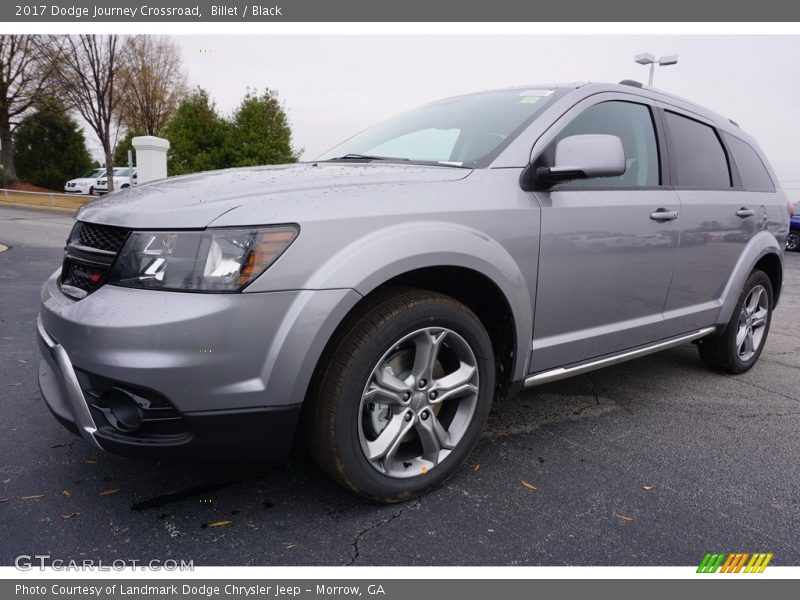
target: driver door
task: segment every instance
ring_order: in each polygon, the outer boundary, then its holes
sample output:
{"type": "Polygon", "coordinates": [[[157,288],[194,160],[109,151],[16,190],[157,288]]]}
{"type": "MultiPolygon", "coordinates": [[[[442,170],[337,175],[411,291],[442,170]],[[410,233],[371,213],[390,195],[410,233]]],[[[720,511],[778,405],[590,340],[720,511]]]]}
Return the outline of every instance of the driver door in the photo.
{"type": "Polygon", "coordinates": [[[557,131],[540,147],[538,165],[552,160],[555,144],[565,137],[583,134],[610,134],[621,139],[625,153],[626,171],[621,176],[579,180],[558,184],[548,190],[534,192],[541,207],[541,240],[530,373],[537,372],[586,360],[652,342],[664,337],[663,312],[677,258],[680,205],[677,193],[663,184],[663,148],[654,111],[646,102],[612,99],[589,98],[569,112],[551,129],[557,131]]]}

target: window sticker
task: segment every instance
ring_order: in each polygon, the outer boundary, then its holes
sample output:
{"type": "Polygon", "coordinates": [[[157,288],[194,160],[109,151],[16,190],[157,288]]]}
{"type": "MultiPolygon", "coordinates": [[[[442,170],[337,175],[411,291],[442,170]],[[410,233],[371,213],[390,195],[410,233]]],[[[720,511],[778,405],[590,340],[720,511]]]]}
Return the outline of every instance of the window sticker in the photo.
{"type": "Polygon", "coordinates": [[[552,94],[554,90],[544,89],[534,89],[530,90],[526,90],[519,95],[522,97],[546,97],[552,94]]]}

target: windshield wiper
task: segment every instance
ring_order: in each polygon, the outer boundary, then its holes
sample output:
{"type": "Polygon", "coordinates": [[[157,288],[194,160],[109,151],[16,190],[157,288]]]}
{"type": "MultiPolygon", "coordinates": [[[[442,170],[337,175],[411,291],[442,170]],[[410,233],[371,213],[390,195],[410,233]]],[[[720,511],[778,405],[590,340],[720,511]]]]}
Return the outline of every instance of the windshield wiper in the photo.
{"type": "Polygon", "coordinates": [[[345,155],[328,159],[328,161],[353,160],[384,160],[405,161],[410,160],[406,158],[386,157],[382,156],[367,155],[354,153],[350,153],[345,155]]]}

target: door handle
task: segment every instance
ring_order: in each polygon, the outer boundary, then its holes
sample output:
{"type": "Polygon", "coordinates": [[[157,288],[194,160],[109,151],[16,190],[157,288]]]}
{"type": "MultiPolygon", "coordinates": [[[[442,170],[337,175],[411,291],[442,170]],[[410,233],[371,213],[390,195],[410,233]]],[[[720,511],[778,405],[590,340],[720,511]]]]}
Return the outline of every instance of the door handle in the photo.
{"type": "Polygon", "coordinates": [[[741,218],[745,218],[749,217],[754,216],[755,212],[753,209],[750,209],[745,207],[741,207],[740,209],[736,211],[736,215],[741,218]]]}
{"type": "Polygon", "coordinates": [[[650,219],[661,222],[664,221],[669,221],[677,219],[679,215],[679,212],[675,210],[669,210],[662,208],[660,208],[650,214],[650,219]]]}

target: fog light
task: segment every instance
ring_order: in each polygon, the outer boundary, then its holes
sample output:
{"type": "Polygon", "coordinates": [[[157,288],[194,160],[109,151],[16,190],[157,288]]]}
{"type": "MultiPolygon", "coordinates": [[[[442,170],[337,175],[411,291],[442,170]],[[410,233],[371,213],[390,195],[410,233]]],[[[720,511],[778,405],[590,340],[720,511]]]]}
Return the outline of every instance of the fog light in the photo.
{"type": "Polygon", "coordinates": [[[138,429],[142,426],[143,412],[133,396],[133,395],[119,388],[109,388],[101,395],[99,408],[104,414],[109,423],[116,429],[122,432],[129,433],[138,429]]]}

